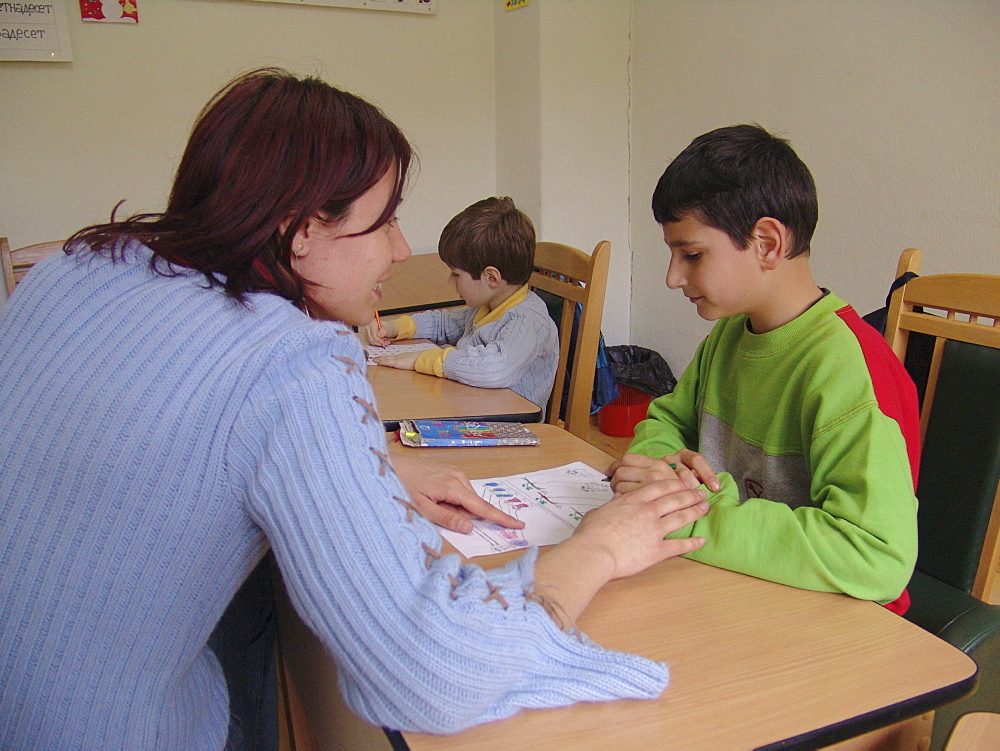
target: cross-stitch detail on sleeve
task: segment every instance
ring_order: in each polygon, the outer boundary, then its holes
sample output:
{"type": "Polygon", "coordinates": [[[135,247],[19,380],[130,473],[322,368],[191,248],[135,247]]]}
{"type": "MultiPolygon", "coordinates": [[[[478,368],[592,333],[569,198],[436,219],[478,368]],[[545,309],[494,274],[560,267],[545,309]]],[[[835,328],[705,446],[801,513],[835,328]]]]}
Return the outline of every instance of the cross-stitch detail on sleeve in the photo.
{"type": "Polygon", "coordinates": [[[500,603],[504,610],[508,610],[508,603],[504,597],[500,594],[501,588],[492,584],[491,582],[487,581],[486,583],[491,593],[484,599],[484,602],[488,602],[491,600],[495,600],[500,603]]]}
{"type": "Polygon", "coordinates": [[[576,635],[578,641],[583,642],[582,634],[576,627],[575,623],[565,612],[561,606],[557,602],[542,595],[533,590],[524,589],[525,608],[529,602],[538,603],[552,619],[561,630],[567,633],[576,635]]]}
{"type": "Polygon", "coordinates": [[[430,568],[432,562],[442,557],[442,554],[437,552],[425,543],[421,545],[426,555],[425,562],[425,567],[430,568]]]}
{"type": "Polygon", "coordinates": [[[418,509],[411,502],[397,496],[393,496],[394,500],[395,500],[407,508],[407,514],[406,521],[411,522],[413,518],[414,514],[421,515],[418,509]]]}
{"type": "Polygon", "coordinates": [[[379,476],[385,476],[390,468],[391,470],[391,463],[388,454],[373,447],[369,447],[369,450],[378,457],[380,461],[379,470],[379,476]]]}
{"type": "Polygon", "coordinates": [[[340,355],[335,355],[334,359],[346,365],[346,373],[349,375],[360,369],[359,364],[351,358],[340,355]]]}
{"type": "Polygon", "coordinates": [[[352,396],[353,400],[365,409],[365,413],[362,417],[362,424],[366,424],[370,416],[374,421],[378,422],[379,418],[376,410],[374,404],[357,396],[352,396]]]}

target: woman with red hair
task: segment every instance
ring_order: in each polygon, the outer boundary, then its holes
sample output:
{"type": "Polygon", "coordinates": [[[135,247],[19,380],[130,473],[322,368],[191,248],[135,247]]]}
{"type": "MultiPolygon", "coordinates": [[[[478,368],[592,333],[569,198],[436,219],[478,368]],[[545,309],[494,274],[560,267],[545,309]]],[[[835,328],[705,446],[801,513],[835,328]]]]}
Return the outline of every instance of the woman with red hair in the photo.
{"type": "Polygon", "coordinates": [[[337,659],[345,701],[365,720],[387,728],[446,733],[533,707],[658,695],[668,683],[665,665],[607,650],[561,628],[548,613],[560,613],[568,627],[603,583],[699,546],[699,541],[662,539],[706,512],[702,493],[673,478],[617,498],[585,519],[573,537],[539,557],[536,551],[489,573],[442,552],[434,521],[466,530],[470,514],[516,524],[478,498],[459,472],[390,457],[353,326],[368,324],[393,266],[411,254],[395,219],[411,161],[411,148],[400,131],[375,106],[318,80],[267,68],[239,77],[211,99],[194,126],[165,211],[88,227],[26,275],[0,317],[0,394],[0,613],[0,748],[191,748],[256,747],[262,733],[247,707],[266,705],[238,663],[252,645],[269,656],[270,607],[259,563],[271,548],[298,613],[337,659]],[[260,633],[242,637],[252,596],[258,596],[260,633]]]}

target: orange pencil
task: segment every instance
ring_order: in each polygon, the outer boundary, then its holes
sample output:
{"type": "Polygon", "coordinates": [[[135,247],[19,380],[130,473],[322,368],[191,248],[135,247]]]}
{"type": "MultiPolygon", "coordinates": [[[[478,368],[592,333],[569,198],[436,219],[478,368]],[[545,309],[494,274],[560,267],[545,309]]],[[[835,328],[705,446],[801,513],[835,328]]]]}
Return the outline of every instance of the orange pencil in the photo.
{"type": "MultiPolygon", "coordinates": [[[[381,323],[379,313],[377,309],[374,309],[375,318],[377,325],[377,331],[381,331],[381,323]]],[[[385,347],[384,343],[382,346],[385,347]]]]}

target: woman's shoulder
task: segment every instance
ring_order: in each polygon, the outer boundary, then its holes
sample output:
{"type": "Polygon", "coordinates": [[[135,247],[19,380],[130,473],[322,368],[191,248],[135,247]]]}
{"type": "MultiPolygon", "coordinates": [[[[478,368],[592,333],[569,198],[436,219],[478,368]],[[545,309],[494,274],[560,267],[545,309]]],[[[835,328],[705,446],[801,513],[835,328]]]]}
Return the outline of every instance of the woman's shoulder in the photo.
{"type": "Polygon", "coordinates": [[[335,357],[350,357],[364,364],[366,358],[360,339],[352,328],[341,322],[312,320],[284,298],[268,293],[250,293],[241,316],[259,324],[260,346],[272,348],[274,352],[283,352],[290,356],[298,352],[316,351],[320,356],[335,357]]]}

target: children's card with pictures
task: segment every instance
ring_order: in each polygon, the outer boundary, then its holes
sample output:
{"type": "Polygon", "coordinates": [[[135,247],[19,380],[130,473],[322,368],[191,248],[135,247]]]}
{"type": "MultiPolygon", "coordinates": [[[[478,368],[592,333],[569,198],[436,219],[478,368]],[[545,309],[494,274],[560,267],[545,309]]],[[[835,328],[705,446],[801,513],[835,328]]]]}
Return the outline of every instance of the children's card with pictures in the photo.
{"type": "Polygon", "coordinates": [[[474,489],[486,501],[512,516],[525,522],[524,529],[512,529],[480,519],[474,519],[472,532],[464,534],[442,528],[442,536],[468,558],[557,543],[569,537],[587,512],[611,500],[613,492],[603,473],[580,462],[529,473],[472,481],[474,489]]]}

